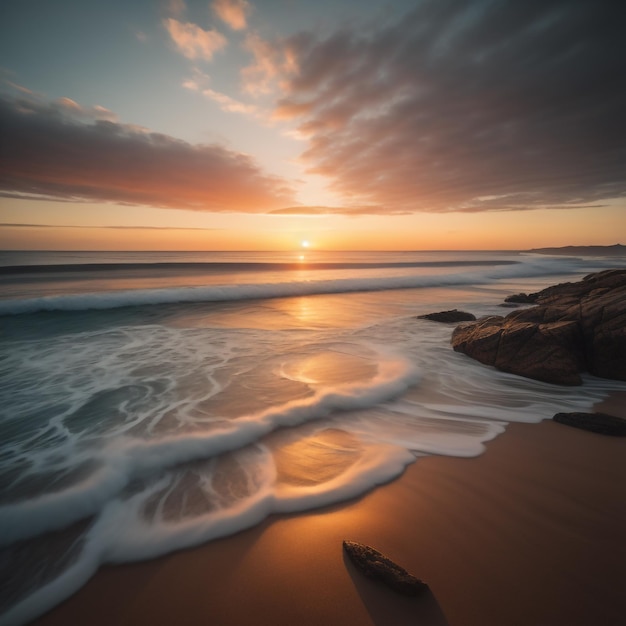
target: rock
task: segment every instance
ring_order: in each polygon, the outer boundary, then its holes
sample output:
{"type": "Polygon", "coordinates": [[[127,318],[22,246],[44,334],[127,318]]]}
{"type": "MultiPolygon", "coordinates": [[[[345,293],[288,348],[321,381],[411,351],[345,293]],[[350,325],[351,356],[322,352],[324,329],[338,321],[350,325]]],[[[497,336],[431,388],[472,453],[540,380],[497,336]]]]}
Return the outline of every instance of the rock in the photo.
{"type": "Polygon", "coordinates": [[[517,293],[519,294],[515,294],[505,297],[505,303],[528,304],[534,304],[536,301],[536,294],[517,293]]]}
{"type": "Polygon", "coordinates": [[[453,331],[452,338],[452,344],[455,351],[462,352],[484,364],[491,365],[495,365],[495,362],[501,337],[504,318],[500,316],[488,316],[472,324],[469,324],[458,327],[453,331]]]}
{"type": "Polygon", "coordinates": [[[563,321],[543,324],[523,323],[504,325],[496,358],[495,365],[500,370],[551,383],[566,385],[581,385],[582,381],[580,374],[582,354],[576,347],[580,341],[578,325],[574,322],[563,321]]]}
{"type": "Polygon", "coordinates": [[[368,577],[380,580],[393,589],[405,595],[415,596],[429,589],[428,585],[411,574],[375,549],[363,544],[344,540],[343,547],[353,563],[368,577]]]}
{"type": "Polygon", "coordinates": [[[588,413],[572,412],[570,413],[558,413],[554,415],[553,420],[559,423],[571,426],[596,433],[613,436],[626,436],[626,420],[618,417],[603,413],[588,413]]]}
{"type": "Polygon", "coordinates": [[[438,322],[449,323],[455,323],[465,321],[475,321],[476,319],[475,315],[463,311],[459,311],[456,309],[452,310],[432,313],[418,316],[418,319],[425,319],[438,322]]]}
{"type": "Polygon", "coordinates": [[[582,383],[579,371],[581,356],[579,351],[570,349],[570,345],[578,340],[578,326],[573,322],[560,322],[545,324],[539,324],[523,321],[510,323],[507,319],[499,316],[490,316],[475,323],[456,328],[451,341],[455,351],[462,352],[486,365],[492,365],[503,371],[551,383],[567,385],[578,385],[582,383]]]}
{"type": "Polygon", "coordinates": [[[504,371],[547,382],[568,385],[582,384],[581,372],[587,371],[597,376],[626,381],[626,270],[609,270],[588,276],[576,283],[565,283],[547,288],[530,296],[538,305],[514,311],[505,316],[492,316],[455,328],[451,342],[455,351],[461,352],[485,364],[492,365],[504,371]]]}
{"type": "Polygon", "coordinates": [[[589,296],[582,299],[579,306],[581,327],[585,338],[585,347],[588,358],[588,370],[596,376],[626,380],[626,285],[603,293],[592,292],[589,296]]]}

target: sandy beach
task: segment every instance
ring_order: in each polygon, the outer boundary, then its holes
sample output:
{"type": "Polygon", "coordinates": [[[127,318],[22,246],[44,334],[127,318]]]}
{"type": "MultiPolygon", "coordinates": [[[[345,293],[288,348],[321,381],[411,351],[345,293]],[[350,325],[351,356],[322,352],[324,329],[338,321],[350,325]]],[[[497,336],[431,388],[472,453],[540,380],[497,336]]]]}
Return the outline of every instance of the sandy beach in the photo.
{"type": "MultiPolygon", "coordinates": [[[[206,624],[338,625],[447,624],[451,626],[618,626],[626,610],[626,540],[626,440],[584,432],[548,421],[537,424],[512,424],[477,458],[428,457],[418,460],[399,479],[345,505],[294,516],[274,516],[261,525],[228,538],[148,562],[104,568],[74,596],[35,622],[39,626],[67,625],[206,624]],[[374,546],[430,585],[431,596],[407,599],[365,578],[343,557],[341,540],[350,539],[374,546]]],[[[595,408],[626,417],[626,394],[620,393],[595,408]]]]}

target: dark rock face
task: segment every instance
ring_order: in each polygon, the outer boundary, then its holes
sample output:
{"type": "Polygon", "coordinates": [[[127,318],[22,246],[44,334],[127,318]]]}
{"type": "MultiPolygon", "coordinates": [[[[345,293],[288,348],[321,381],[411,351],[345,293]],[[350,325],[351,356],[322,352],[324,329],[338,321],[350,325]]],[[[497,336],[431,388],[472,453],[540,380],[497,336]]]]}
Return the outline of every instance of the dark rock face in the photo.
{"type": "Polygon", "coordinates": [[[536,294],[532,294],[520,293],[518,294],[510,295],[505,298],[505,303],[528,304],[534,304],[536,301],[536,294]]]}
{"type": "Polygon", "coordinates": [[[476,321],[476,316],[470,313],[454,309],[452,310],[432,313],[418,316],[418,319],[425,319],[438,322],[449,323],[455,323],[465,321],[476,321]]]}
{"type": "Polygon", "coordinates": [[[574,412],[572,413],[558,413],[554,415],[553,420],[559,423],[571,426],[596,433],[614,436],[626,437],[626,420],[610,415],[602,413],[582,413],[574,412]]]}
{"type": "Polygon", "coordinates": [[[577,283],[565,283],[548,288],[527,297],[533,298],[537,306],[514,311],[506,316],[492,316],[480,319],[476,323],[460,326],[454,330],[451,342],[455,351],[462,352],[479,361],[505,371],[547,382],[568,385],[581,384],[580,372],[587,371],[597,376],[626,381],[626,270],[608,270],[587,276],[577,283]]]}
{"type": "Polygon", "coordinates": [[[429,589],[428,585],[411,574],[376,550],[368,546],[350,541],[343,541],[343,547],[353,563],[368,577],[380,580],[388,586],[405,595],[414,596],[429,589]]]}

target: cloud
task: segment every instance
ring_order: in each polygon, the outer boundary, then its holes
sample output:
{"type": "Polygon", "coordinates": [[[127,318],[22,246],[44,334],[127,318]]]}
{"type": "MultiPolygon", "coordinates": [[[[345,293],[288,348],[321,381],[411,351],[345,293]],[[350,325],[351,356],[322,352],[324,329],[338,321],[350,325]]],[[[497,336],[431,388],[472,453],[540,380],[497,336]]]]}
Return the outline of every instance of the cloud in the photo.
{"type": "MultiPolygon", "coordinates": [[[[295,47],[299,41],[300,37],[293,38],[276,42],[271,42],[264,39],[256,33],[248,33],[243,46],[253,55],[253,62],[241,70],[242,87],[244,91],[255,96],[271,93],[277,88],[284,89],[286,79],[297,71],[295,47]]],[[[308,38],[305,34],[303,37],[308,38]]]]}
{"type": "Polygon", "coordinates": [[[161,226],[143,226],[103,225],[69,225],[47,224],[19,223],[0,223],[0,227],[7,228],[35,228],[68,229],[103,229],[126,230],[155,230],[178,231],[221,231],[225,229],[221,228],[187,227],[161,226]]]}
{"type": "Polygon", "coordinates": [[[383,207],[379,205],[359,205],[325,206],[316,205],[312,206],[298,205],[294,206],[281,208],[270,211],[272,215],[323,215],[340,214],[352,216],[365,215],[377,215],[383,213],[387,214],[402,215],[408,214],[410,212],[397,207],[383,207]]]}
{"type": "Polygon", "coordinates": [[[247,104],[218,91],[209,88],[210,77],[194,68],[193,76],[187,78],[182,82],[182,86],[188,90],[198,92],[210,100],[218,104],[221,109],[227,112],[233,112],[258,117],[260,114],[258,108],[252,104],[247,104]]]}
{"type": "Polygon", "coordinates": [[[43,103],[33,99],[0,97],[0,134],[3,140],[0,146],[0,191],[6,196],[37,196],[47,199],[105,201],[204,211],[223,211],[263,213],[294,203],[293,190],[283,179],[266,174],[252,158],[217,145],[193,145],[169,136],[103,119],[85,121],[75,109],[81,106],[66,100],[55,103],[43,103]]]}
{"type": "Polygon", "coordinates": [[[212,4],[213,10],[219,18],[234,30],[244,30],[247,26],[247,17],[251,10],[251,5],[245,0],[214,0],[212,4]]]}
{"type": "Polygon", "coordinates": [[[206,74],[196,67],[192,68],[192,75],[184,79],[182,83],[182,86],[187,89],[193,91],[200,91],[205,88],[209,85],[211,81],[210,76],[206,74]]]}
{"type": "Polygon", "coordinates": [[[300,160],[309,172],[327,177],[331,188],[350,206],[381,211],[458,211],[469,212],[550,207],[575,207],[626,195],[626,86],[626,57],[623,53],[623,8],[610,0],[489,1],[425,0],[399,22],[369,28],[353,23],[325,36],[309,32],[275,42],[247,40],[256,62],[242,74],[249,91],[280,90],[273,118],[295,123],[297,134],[309,143],[300,160]]]}
{"type": "Polygon", "coordinates": [[[62,114],[67,114],[73,117],[85,120],[104,120],[113,122],[117,121],[117,116],[111,111],[103,106],[97,105],[90,107],[86,107],[82,106],[70,98],[62,97],[53,102],[50,106],[50,110],[56,110],[62,114]]]}
{"type": "Polygon", "coordinates": [[[257,106],[244,103],[233,98],[223,93],[208,88],[202,90],[202,94],[219,105],[222,110],[229,112],[234,112],[249,115],[256,115],[258,112],[257,106]]]}
{"type": "Polygon", "coordinates": [[[335,207],[315,206],[293,206],[291,207],[287,207],[276,209],[271,211],[271,214],[276,215],[326,215],[344,211],[335,207]]]}
{"type": "Polygon", "coordinates": [[[33,91],[21,85],[20,85],[8,80],[3,80],[4,83],[13,89],[20,92],[31,96],[35,95],[33,91]]]}
{"type": "Polygon", "coordinates": [[[0,98],[4,97],[13,102],[17,109],[29,114],[33,109],[44,110],[50,115],[67,116],[85,121],[103,120],[112,121],[117,121],[117,115],[107,108],[100,105],[84,106],[67,97],[62,97],[52,101],[47,101],[43,95],[11,81],[1,81],[0,86],[4,83],[13,90],[19,92],[20,96],[3,95],[0,89],[0,98]]]}
{"type": "Polygon", "coordinates": [[[227,40],[222,34],[215,30],[205,30],[193,23],[185,22],[183,23],[171,17],[164,19],[163,23],[171,38],[181,53],[186,57],[192,60],[199,59],[211,60],[214,54],[226,46],[227,40]]]}

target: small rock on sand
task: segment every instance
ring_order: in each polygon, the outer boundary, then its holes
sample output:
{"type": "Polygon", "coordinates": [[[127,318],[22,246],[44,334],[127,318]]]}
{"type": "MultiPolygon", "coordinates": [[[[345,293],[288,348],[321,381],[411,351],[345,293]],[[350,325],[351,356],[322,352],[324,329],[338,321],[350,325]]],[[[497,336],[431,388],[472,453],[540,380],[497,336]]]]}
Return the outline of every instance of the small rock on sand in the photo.
{"type": "Polygon", "coordinates": [[[344,540],[343,547],[353,563],[368,577],[380,580],[393,589],[405,595],[415,596],[424,591],[428,590],[428,585],[411,574],[375,549],[363,544],[344,540]]]}

